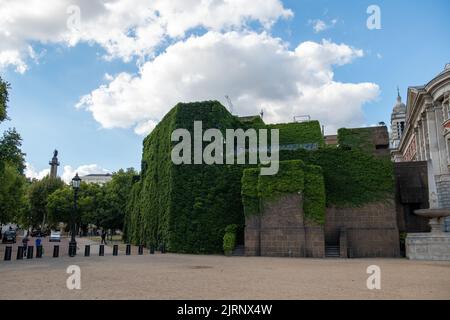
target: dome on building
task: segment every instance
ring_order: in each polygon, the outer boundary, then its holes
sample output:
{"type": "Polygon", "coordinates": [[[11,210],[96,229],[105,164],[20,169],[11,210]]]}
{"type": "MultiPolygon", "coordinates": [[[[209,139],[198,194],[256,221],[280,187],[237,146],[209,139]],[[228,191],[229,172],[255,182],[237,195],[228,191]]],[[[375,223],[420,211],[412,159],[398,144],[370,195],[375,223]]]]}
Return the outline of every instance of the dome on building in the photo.
{"type": "Polygon", "coordinates": [[[399,92],[398,93],[397,102],[393,109],[393,114],[406,113],[406,105],[403,103],[399,92]]]}

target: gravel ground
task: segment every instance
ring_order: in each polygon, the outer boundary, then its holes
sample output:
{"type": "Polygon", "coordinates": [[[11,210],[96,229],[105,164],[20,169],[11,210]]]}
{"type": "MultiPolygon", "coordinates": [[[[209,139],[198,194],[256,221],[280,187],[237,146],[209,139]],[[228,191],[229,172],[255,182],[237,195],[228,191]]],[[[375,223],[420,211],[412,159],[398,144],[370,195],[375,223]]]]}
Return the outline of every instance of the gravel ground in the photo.
{"type": "Polygon", "coordinates": [[[0,299],[252,299],[450,299],[450,262],[420,262],[401,259],[304,259],[248,257],[200,256],[194,255],[162,254],[146,255],[92,257],[87,258],[80,256],[74,258],[62,257],[57,259],[49,258],[5,262],[0,260],[0,299]],[[70,265],[78,265],[81,269],[81,290],[68,290],[66,286],[67,275],[66,268],[70,265]],[[378,265],[381,269],[381,290],[367,290],[366,283],[368,276],[365,271],[369,265],[378,265]]]}

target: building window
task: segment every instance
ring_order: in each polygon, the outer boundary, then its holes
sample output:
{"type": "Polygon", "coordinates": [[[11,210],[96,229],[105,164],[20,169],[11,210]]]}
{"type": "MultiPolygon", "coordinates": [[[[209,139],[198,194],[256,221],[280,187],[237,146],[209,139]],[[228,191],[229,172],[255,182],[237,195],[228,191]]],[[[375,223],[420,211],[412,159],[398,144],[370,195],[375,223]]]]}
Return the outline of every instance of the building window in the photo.
{"type": "Polygon", "coordinates": [[[450,168],[450,137],[448,137],[447,140],[447,159],[448,165],[450,168]]]}

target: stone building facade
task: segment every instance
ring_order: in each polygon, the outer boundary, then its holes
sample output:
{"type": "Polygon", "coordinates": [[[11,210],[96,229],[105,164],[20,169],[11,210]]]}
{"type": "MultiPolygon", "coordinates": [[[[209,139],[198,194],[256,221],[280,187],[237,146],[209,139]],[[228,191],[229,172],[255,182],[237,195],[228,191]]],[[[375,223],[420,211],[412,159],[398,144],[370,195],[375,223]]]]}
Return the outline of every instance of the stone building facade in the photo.
{"type": "MultiPolygon", "coordinates": [[[[450,208],[450,93],[450,63],[445,68],[445,69],[427,84],[422,86],[409,87],[408,91],[406,108],[405,127],[397,144],[392,151],[392,157],[395,162],[405,162],[426,161],[428,165],[429,204],[431,208],[450,208]]],[[[447,219],[447,230],[450,230],[450,219],[447,219]]],[[[393,118],[396,112],[394,107],[393,118]]]]}

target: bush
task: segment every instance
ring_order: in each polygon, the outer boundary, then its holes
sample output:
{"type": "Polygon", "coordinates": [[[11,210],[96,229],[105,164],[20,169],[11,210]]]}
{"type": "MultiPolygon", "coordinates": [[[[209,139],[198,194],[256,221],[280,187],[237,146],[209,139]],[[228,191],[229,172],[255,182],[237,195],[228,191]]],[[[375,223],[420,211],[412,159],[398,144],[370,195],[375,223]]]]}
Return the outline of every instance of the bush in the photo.
{"type": "Polygon", "coordinates": [[[225,229],[225,233],[223,239],[223,250],[226,256],[227,255],[231,255],[232,252],[235,247],[236,243],[236,235],[238,227],[236,224],[231,224],[233,225],[228,225],[225,229]]]}

